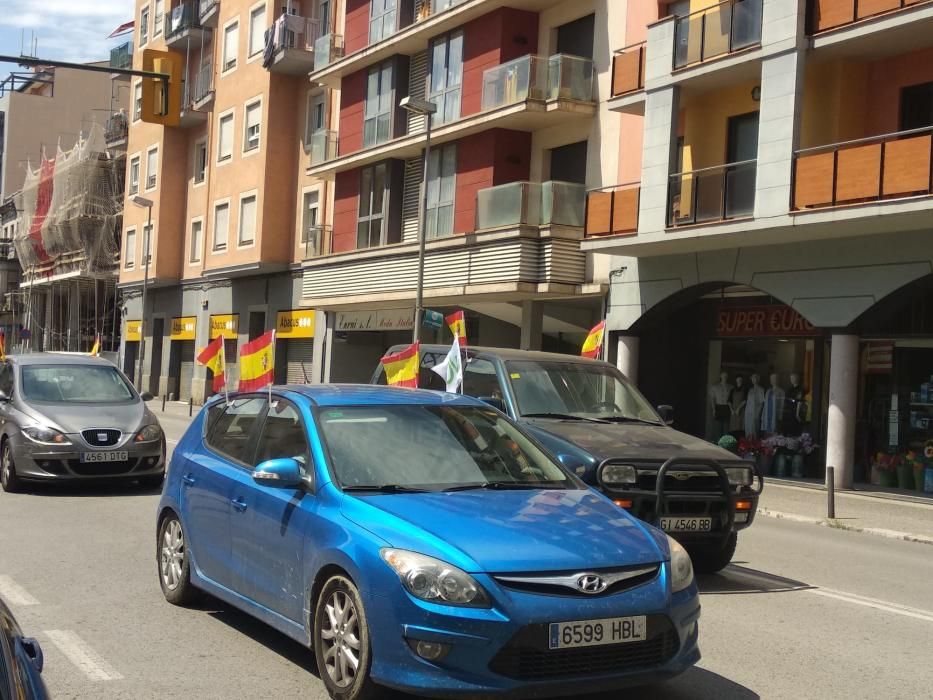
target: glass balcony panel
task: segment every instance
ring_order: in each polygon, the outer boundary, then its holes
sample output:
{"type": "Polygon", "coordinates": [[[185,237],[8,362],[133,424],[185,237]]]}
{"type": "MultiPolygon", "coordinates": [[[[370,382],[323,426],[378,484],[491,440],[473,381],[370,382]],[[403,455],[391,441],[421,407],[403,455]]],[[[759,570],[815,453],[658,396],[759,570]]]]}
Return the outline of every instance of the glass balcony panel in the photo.
{"type": "Polygon", "coordinates": [[[484,73],[482,106],[483,110],[493,109],[531,99],[544,99],[547,93],[548,67],[541,57],[528,55],[489,69],[484,73]]]}
{"type": "Polygon", "coordinates": [[[320,36],[313,42],[314,50],[314,70],[317,71],[326,67],[343,55],[343,36],[328,33],[320,36]]]}
{"type": "Polygon", "coordinates": [[[752,216],[754,209],[756,173],[756,162],[751,162],[737,165],[729,168],[725,175],[725,206],[724,219],[752,216]]]}
{"type": "Polygon", "coordinates": [[[548,73],[549,99],[569,99],[581,101],[592,101],[594,92],[594,70],[592,61],[581,57],[561,54],[549,57],[548,64],[548,73]]]}
{"type": "Polygon", "coordinates": [[[760,43],[762,26],[762,0],[743,0],[732,5],[732,37],[731,50],[734,51],[760,43]]]}
{"type": "Polygon", "coordinates": [[[536,226],[559,225],[583,227],[584,218],[585,186],[575,183],[548,181],[543,183],[525,182],[515,182],[480,190],[477,194],[477,219],[476,226],[477,230],[521,225],[536,226]]]}
{"type": "Polygon", "coordinates": [[[722,220],[723,186],[723,174],[718,170],[696,174],[693,179],[695,202],[695,210],[694,223],[702,223],[722,220]]]}
{"type": "Polygon", "coordinates": [[[732,15],[729,4],[722,4],[709,9],[703,16],[703,43],[701,60],[725,54],[730,50],[729,44],[731,36],[731,21],[732,15]]]}
{"type": "Polygon", "coordinates": [[[542,188],[542,203],[541,207],[542,217],[541,225],[547,225],[551,224],[580,227],[584,226],[585,196],[585,186],[581,184],[556,181],[544,182],[542,188]]]}
{"type": "Polygon", "coordinates": [[[336,131],[331,130],[321,130],[312,134],[310,145],[310,162],[312,166],[321,164],[334,159],[337,155],[338,140],[336,131]]]}

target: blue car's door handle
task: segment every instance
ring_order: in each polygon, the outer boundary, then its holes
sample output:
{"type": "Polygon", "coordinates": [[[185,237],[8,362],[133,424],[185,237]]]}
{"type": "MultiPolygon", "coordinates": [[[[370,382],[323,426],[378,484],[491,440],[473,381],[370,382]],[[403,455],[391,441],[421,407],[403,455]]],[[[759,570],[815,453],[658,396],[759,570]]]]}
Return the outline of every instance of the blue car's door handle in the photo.
{"type": "Polygon", "coordinates": [[[237,497],[237,498],[230,500],[235,510],[239,512],[244,512],[248,507],[242,497],[237,497]]]}
{"type": "Polygon", "coordinates": [[[183,474],[182,481],[187,485],[194,485],[196,481],[194,477],[189,474],[185,474],[184,476],[183,474]]]}

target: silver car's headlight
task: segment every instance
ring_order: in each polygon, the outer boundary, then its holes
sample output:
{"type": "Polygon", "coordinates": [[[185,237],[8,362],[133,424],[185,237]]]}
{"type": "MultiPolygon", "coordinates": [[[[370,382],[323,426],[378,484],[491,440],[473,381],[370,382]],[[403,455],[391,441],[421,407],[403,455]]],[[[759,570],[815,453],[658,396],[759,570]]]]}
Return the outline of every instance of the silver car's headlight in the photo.
{"type": "Polygon", "coordinates": [[[162,435],[162,430],[158,424],[150,424],[141,429],[134,438],[134,442],[140,443],[145,442],[153,442],[161,439],[162,435]]]}
{"type": "Polygon", "coordinates": [[[671,555],[671,574],[672,592],[676,593],[685,589],[690,586],[694,578],[694,574],[691,560],[689,555],[682,545],[668,535],[668,539],[671,555]]]}
{"type": "Polygon", "coordinates": [[[725,471],[729,481],[732,486],[751,486],[753,482],[752,470],[747,467],[730,467],[723,470],[725,471]]]}
{"type": "Polygon", "coordinates": [[[22,429],[22,434],[34,443],[45,445],[68,445],[72,444],[64,434],[57,430],[44,426],[30,426],[22,429]]]}
{"type": "Polygon", "coordinates": [[[391,549],[382,549],[380,553],[384,561],[396,572],[407,591],[416,597],[431,602],[460,606],[481,607],[489,607],[489,600],[481,586],[467,573],[443,561],[410,551],[391,549]]]}

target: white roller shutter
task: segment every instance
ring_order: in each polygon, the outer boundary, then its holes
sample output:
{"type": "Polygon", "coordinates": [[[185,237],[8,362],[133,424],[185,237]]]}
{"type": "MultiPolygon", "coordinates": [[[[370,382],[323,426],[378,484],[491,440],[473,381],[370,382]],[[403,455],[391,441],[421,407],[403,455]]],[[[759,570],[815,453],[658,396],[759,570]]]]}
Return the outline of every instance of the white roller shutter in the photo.
{"type": "Polygon", "coordinates": [[[293,338],[281,341],[286,343],[287,383],[292,384],[308,384],[312,382],[313,374],[312,360],[314,343],[313,339],[299,339],[293,338]]]}
{"type": "Polygon", "coordinates": [[[179,378],[178,399],[181,401],[187,401],[191,397],[191,393],[195,362],[195,345],[194,341],[182,341],[180,349],[180,363],[179,378]]]}

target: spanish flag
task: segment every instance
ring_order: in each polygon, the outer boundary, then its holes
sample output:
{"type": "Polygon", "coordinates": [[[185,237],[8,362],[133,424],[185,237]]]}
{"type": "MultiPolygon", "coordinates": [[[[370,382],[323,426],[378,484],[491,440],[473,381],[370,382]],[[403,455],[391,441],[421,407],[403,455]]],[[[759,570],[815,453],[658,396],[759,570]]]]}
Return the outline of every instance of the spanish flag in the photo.
{"type": "Polygon", "coordinates": [[[400,352],[382,357],[381,362],[384,367],[388,385],[412,388],[417,388],[418,384],[420,361],[420,343],[416,342],[400,352]]]}
{"type": "Polygon", "coordinates": [[[462,348],[467,346],[467,337],[466,332],[464,310],[459,310],[445,317],[445,321],[450,329],[453,335],[459,339],[459,344],[462,348]]]}
{"type": "Polygon", "coordinates": [[[207,346],[197,357],[198,362],[208,367],[213,373],[212,389],[215,394],[225,389],[226,384],[225,371],[224,339],[221,335],[211,341],[207,346]]]}
{"type": "Polygon", "coordinates": [[[6,345],[5,331],[0,330],[0,361],[6,361],[5,343],[6,345]]]}
{"type": "Polygon", "coordinates": [[[92,356],[98,356],[100,351],[100,333],[96,334],[94,343],[89,353],[92,356]]]}
{"type": "Polygon", "coordinates": [[[255,391],[274,382],[274,329],[253,340],[243,346],[240,351],[240,380],[238,390],[242,392],[255,391]]]}
{"type": "Polygon", "coordinates": [[[599,358],[601,352],[605,327],[605,321],[602,321],[591,329],[582,347],[581,356],[588,358],[599,358]]]}

